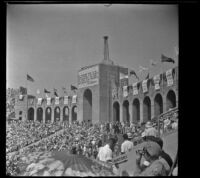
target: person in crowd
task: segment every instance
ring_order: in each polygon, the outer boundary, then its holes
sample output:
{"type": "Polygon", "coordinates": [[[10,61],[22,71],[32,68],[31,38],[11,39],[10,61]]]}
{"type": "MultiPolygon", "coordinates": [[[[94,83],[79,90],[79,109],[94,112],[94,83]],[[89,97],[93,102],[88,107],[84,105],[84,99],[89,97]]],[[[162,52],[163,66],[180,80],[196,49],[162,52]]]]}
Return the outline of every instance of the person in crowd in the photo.
{"type": "Polygon", "coordinates": [[[164,131],[166,132],[167,131],[169,126],[171,122],[169,118],[167,117],[168,118],[164,120],[164,131]]]}
{"type": "Polygon", "coordinates": [[[159,158],[161,152],[161,148],[160,145],[155,142],[149,141],[145,143],[145,144],[142,151],[141,150],[137,152],[136,166],[136,170],[134,174],[136,176],[167,176],[169,172],[169,168],[167,171],[165,164],[164,166],[164,162],[160,159],[159,158]],[[142,165],[141,162],[142,157],[144,157],[145,160],[142,165]]]}
{"type": "Polygon", "coordinates": [[[103,147],[100,148],[97,156],[97,160],[98,158],[99,160],[104,162],[108,162],[112,161],[112,158],[114,149],[116,142],[114,138],[110,138],[108,144],[107,144],[103,147]]]}
{"type": "Polygon", "coordinates": [[[171,119],[171,126],[173,130],[177,130],[178,128],[178,120],[176,119],[171,119]]]}
{"type": "Polygon", "coordinates": [[[158,143],[161,148],[160,158],[161,156],[164,160],[165,158],[165,160],[168,164],[170,168],[172,167],[173,163],[173,161],[169,154],[164,151],[163,148],[163,141],[160,137],[148,136],[145,138],[145,141],[152,141],[158,143]]]}
{"type": "Polygon", "coordinates": [[[128,134],[123,134],[123,137],[124,141],[121,146],[121,153],[124,153],[132,150],[134,146],[133,144],[134,143],[130,141],[131,137],[130,133],[128,134]]]}
{"type": "Polygon", "coordinates": [[[145,125],[145,129],[142,135],[143,137],[147,136],[151,136],[158,137],[158,131],[155,129],[150,121],[148,121],[145,125]]]}

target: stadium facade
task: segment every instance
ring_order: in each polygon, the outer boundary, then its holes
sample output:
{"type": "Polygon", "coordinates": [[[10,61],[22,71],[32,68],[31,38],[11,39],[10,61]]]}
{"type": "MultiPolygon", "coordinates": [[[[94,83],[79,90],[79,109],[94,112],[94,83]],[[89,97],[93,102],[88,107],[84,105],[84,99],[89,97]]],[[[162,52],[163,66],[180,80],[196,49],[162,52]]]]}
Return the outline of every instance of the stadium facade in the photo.
{"type": "Polygon", "coordinates": [[[16,99],[15,110],[16,118],[20,119],[37,120],[41,122],[45,122],[49,121],[54,122],[55,120],[72,122],[76,120],[81,121],[92,122],[92,123],[112,121],[121,121],[145,122],[162,113],[165,112],[171,108],[178,107],[178,67],[173,68],[150,78],[130,84],[128,81],[128,77],[130,74],[130,69],[116,65],[109,59],[108,42],[108,37],[104,36],[104,59],[99,64],[83,67],[78,72],[78,89],[74,94],[74,95],[50,98],[36,98],[35,96],[25,95],[20,99],[18,95],[16,99]]]}

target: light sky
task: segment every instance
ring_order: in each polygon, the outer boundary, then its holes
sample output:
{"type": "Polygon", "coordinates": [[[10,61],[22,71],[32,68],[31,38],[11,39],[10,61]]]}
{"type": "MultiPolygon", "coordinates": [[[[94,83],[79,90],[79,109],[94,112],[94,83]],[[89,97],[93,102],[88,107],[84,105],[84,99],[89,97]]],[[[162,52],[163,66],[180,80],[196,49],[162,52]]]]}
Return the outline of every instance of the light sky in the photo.
{"type": "MultiPolygon", "coordinates": [[[[175,5],[136,5],[114,4],[109,7],[107,7],[102,4],[57,4],[48,5],[46,4],[27,5],[7,5],[7,57],[6,61],[7,81],[7,87],[17,88],[20,86],[28,87],[28,93],[35,95],[38,88],[41,92],[39,96],[44,96],[43,90],[45,88],[53,93],[53,89],[57,88],[59,96],[63,95],[62,87],[65,87],[69,94],[71,84],[77,86],[77,76],[78,70],[82,67],[99,63],[103,60],[103,36],[108,35],[109,51],[110,58],[114,63],[135,70],[142,81],[146,76],[149,71],[139,72],[139,66],[148,67],[150,72],[150,77],[161,72],[178,65],[178,60],[174,49],[178,44],[178,7],[175,5]],[[175,64],[169,63],[160,63],[155,67],[150,67],[150,60],[160,61],[161,53],[176,60],[175,64]],[[26,75],[27,73],[34,78],[35,82],[26,82],[26,75]]],[[[129,82],[137,82],[136,78],[132,77],[129,82]]]]}

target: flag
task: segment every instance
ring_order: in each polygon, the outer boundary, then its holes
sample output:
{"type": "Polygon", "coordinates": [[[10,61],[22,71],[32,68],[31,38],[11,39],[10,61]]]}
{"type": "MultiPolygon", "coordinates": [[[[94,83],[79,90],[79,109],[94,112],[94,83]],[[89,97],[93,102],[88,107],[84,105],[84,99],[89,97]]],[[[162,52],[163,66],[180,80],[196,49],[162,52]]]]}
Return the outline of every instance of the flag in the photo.
{"type": "Polygon", "coordinates": [[[58,96],[57,91],[58,90],[54,88],[54,94],[57,98],[58,96]]]}
{"type": "Polygon", "coordinates": [[[71,90],[74,91],[72,90],[77,90],[77,87],[76,87],[72,85],[71,86],[71,90]]]}
{"type": "Polygon", "coordinates": [[[128,68],[122,67],[119,68],[120,80],[122,79],[126,79],[124,78],[128,79],[128,68]]]}
{"type": "Polygon", "coordinates": [[[27,74],[27,80],[28,80],[32,82],[34,82],[34,80],[31,76],[27,74]]]}
{"type": "Polygon", "coordinates": [[[64,94],[68,93],[66,92],[66,88],[64,87],[62,87],[64,94]]]}
{"type": "Polygon", "coordinates": [[[157,64],[158,63],[152,60],[150,60],[150,64],[153,66],[156,66],[157,64]]]}
{"type": "Polygon", "coordinates": [[[149,79],[149,72],[148,74],[145,79],[145,80],[149,79]]]}
{"type": "Polygon", "coordinates": [[[166,55],[161,54],[161,62],[170,62],[175,63],[174,59],[164,56],[166,55]]]}
{"type": "Polygon", "coordinates": [[[139,78],[133,69],[132,71],[131,69],[130,74],[130,75],[134,75],[139,81],[139,78]]]}
{"type": "Polygon", "coordinates": [[[27,93],[27,89],[24,87],[20,86],[20,90],[19,88],[20,92],[21,95],[26,95],[27,93]]]}
{"type": "Polygon", "coordinates": [[[51,93],[51,92],[45,89],[44,88],[44,93],[51,93]]]}

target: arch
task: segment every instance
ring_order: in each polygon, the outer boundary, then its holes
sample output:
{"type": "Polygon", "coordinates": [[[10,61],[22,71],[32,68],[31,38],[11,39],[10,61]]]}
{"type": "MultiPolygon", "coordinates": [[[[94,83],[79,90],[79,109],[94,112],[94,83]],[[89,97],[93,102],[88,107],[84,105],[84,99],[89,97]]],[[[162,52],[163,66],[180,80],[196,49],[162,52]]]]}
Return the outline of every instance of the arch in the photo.
{"type": "Polygon", "coordinates": [[[45,120],[46,124],[47,122],[51,122],[51,114],[52,110],[51,107],[47,107],[45,113],[45,120]]]}
{"type": "Polygon", "coordinates": [[[173,90],[169,90],[166,97],[166,108],[167,112],[170,108],[172,108],[176,107],[176,95],[174,91],[173,90]]]}
{"type": "Polygon", "coordinates": [[[76,105],[72,107],[72,123],[77,120],[77,106],[76,105]]]}
{"type": "Polygon", "coordinates": [[[63,122],[69,122],[69,110],[68,106],[65,106],[63,109],[63,122]]]}
{"type": "Polygon", "coordinates": [[[40,108],[37,108],[37,121],[42,122],[43,118],[43,111],[42,107],[38,107],[40,108]]]}
{"type": "Polygon", "coordinates": [[[60,107],[58,106],[56,106],[54,110],[54,123],[56,121],[60,121],[60,107]]]}
{"type": "Polygon", "coordinates": [[[163,113],[163,100],[161,94],[158,93],[158,95],[157,93],[154,99],[154,116],[156,117],[163,113]]]}
{"type": "Polygon", "coordinates": [[[134,123],[138,123],[140,120],[140,105],[139,98],[138,100],[137,98],[133,100],[132,109],[132,118],[133,116],[132,120],[134,123]]]}
{"type": "Polygon", "coordinates": [[[126,122],[130,123],[129,109],[129,103],[126,99],[123,103],[123,122],[125,122],[126,124],[126,122]]]}
{"type": "Polygon", "coordinates": [[[83,97],[83,121],[90,122],[92,122],[92,91],[90,89],[86,89],[84,92],[83,97]]]}
{"type": "Polygon", "coordinates": [[[113,107],[113,121],[116,122],[116,121],[120,122],[120,106],[118,102],[116,102],[118,101],[114,102],[113,107]]]}
{"type": "Polygon", "coordinates": [[[34,121],[34,109],[32,107],[28,109],[28,120],[34,121]]]}
{"type": "Polygon", "coordinates": [[[149,97],[147,96],[146,96],[143,101],[143,122],[148,122],[146,121],[151,120],[151,101],[149,97]]]}

